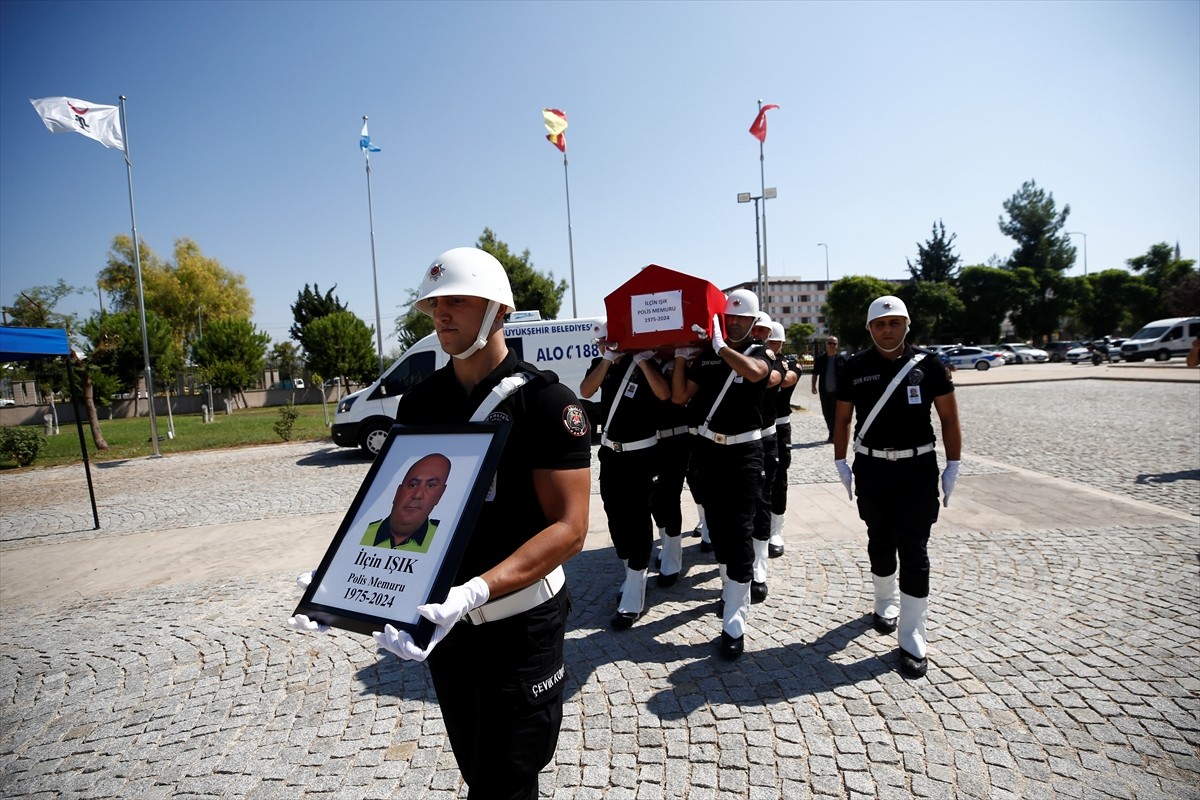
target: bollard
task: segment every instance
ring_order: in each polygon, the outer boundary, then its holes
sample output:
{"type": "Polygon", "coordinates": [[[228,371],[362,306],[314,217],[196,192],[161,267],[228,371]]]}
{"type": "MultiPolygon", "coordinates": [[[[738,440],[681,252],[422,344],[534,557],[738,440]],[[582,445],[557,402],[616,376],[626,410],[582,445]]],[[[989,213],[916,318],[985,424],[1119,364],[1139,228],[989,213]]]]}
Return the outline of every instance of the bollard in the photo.
{"type": "Polygon", "coordinates": [[[232,402],[228,397],[223,400],[226,415],[232,415],[232,402]]]}
{"type": "Polygon", "coordinates": [[[45,433],[44,435],[48,437],[53,435],[53,415],[47,414],[42,418],[44,419],[45,433]]]}
{"type": "Polygon", "coordinates": [[[209,412],[209,408],[207,404],[201,404],[202,420],[204,424],[210,423],[209,412]]]}

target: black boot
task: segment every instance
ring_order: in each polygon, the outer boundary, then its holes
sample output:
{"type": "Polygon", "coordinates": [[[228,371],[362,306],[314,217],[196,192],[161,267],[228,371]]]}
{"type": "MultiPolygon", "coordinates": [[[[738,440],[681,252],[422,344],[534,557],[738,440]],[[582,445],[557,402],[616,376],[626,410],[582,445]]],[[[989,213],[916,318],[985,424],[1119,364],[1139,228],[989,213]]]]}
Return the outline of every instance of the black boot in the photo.
{"type": "Polygon", "coordinates": [[[926,657],[917,657],[910,654],[902,648],[898,648],[898,652],[900,659],[900,667],[901,671],[905,676],[915,679],[925,677],[927,672],[928,660],[926,657]]]}

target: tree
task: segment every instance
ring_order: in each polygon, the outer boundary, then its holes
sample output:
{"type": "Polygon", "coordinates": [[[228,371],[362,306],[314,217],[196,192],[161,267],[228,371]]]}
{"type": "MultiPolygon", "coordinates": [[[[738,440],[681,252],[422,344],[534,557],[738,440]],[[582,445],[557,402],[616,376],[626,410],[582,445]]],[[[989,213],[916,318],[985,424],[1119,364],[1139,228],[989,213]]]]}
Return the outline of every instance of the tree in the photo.
{"type": "Polygon", "coordinates": [[[1077,328],[1091,339],[1112,334],[1120,335],[1131,333],[1153,317],[1143,317],[1144,310],[1157,305],[1157,294],[1143,276],[1135,275],[1120,269],[1110,269],[1079,278],[1087,284],[1087,289],[1077,309],[1077,328]]]}
{"type": "MultiPolygon", "coordinates": [[[[201,332],[204,325],[223,319],[249,319],[253,310],[253,300],[245,284],[245,276],[225,269],[218,260],[203,255],[198,244],[184,236],[174,242],[174,263],[164,262],[142,241],[140,249],[145,308],[167,321],[175,343],[181,350],[201,332]]],[[[137,311],[136,281],[131,237],[122,234],[115,237],[107,265],[100,273],[100,285],[110,292],[112,309],[118,311],[137,311]]]]}
{"type": "Polygon", "coordinates": [[[291,338],[298,342],[305,351],[309,352],[306,330],[309,324],[317,320],[335,313],[347,311],[347,306],[333,292],[336,288],[336,284],[323,295],[319,291],[319,286],[314,283],[311,290],[306,282],[303,290],[298,293],[296,302],[291,306],[294,322],[289,331],[291,338]]]}
{"type": "Polygon", "coordinates": [[[911,276],[915,281],[944,282],[953,281],[957,276],[960,257],[953,253],[953,243],[957,235],[953,234],[947,239],[944,223],[940,219],[932,225],[931,237],[924,245],[918,244],[918,257],[916,265],[906,259],[911,276]]]}
{"type": "Polygon", "coordinates": [[[870,345],[871,341],[865,326],[867,309],[871,302],[881,296],[896,293],[893,285],[880,279],[868,276],[848,276],[838,280],[830,287],[825,308],[825,314],[830,332],[839,337],[839,342],[852,352],[870,345]]]}
{"type": "MultiPolygon", "coordinates": [[[[61,278],[54,286],[37,286],[20,292],[12,305],[4,307],[5,312],[15,326],[62,328],[67,330],[69,340],[74,341],[74,335],[80,330],[76,314],[62,314],[55,310],[58,302],[74,294],[84,294],[85,289],[70,286],[61,278]]],[[[90,363],[81,363],[77,372],[78,387],[71,386],[72,397],[83,397],[94,444],[99,451],[107,450],[109,446],[100,428],[95,399],[97,384],[100,374],[90,363]]],[[[21,363],[25,372],[32,375],[36,382],[54,392],[66,387],[68,372],[60,359],[40,359],[21,363]]],[[[109,387],[109,382],[101,382],[101,388],[109,387]]],[[[108,392],[100,395],[107,399],[108,392]]]]}
{"type": "Polygon", "coordinates": [[[810,343],[811,338],[815,332],[815,326],[810,323],[794,323],[789,325],[786,331],[787,342],[791,344],[794,350],[799,354],[803,354],[811,350],[810,343]]]}
{"type": "Polygon", "coordinates": [[[399,351],[402,353],[426,335],[433,332],[434,326],[431,317],[413,306],[417,296],[417,289],[409,289],[407,302],[408,310],[404,315],[396,320],[395,329],[399,351]]]}
{"type": "Polygon", "coordinates": [[[305,333],[308,343],[306,350],[309,369],[322,375],[341,378],[342,385],[346,385],[348,380],[356,382],[369,382],[377,378],[378,360],[373,341],[374,330],[350,311],[340,311],[312,321],[307,327],[305,333]]]}
{"type": "Polygon", "coordinates": [[[262,372],[270,336],[265,332],[256,330],[249,319],[221,319],[205,325],[203,333],[193,344],[193,352],[196,363],[208,383],[225,388],[233,395],[240,395],[245,407],[244,388],[256,385],[262,372]]]}
{"type": "Polygon", "coordinates": [[[1020,304],[1013,307],[1012,320],[1031,337],[1048,336],[1059,329],[1060,321],[1071,307],[1072,291],[1064,279],[1064,273],[1074,264],[1076,251],[1063,231],[1070,209],[1067,204],[1058,212],[1053,196],[1038,188],[1034,180],[1022,184],[1022,188],[1003,204],[1009,218],[1000,217],[999,224],[1001,232],[1015,240],[1017,245],[1007,263],[1008,269],[1029,268],[1033,274],[1035,287],[1019,296],[1020,304]]]}
{"type": "Polygon", "coordinates": [[[1011,270],[989,266],[976,265],[963,268],[959,273],[958,284],[958,297],[965,312],[957,320],[957,339],[970,342],[989,342],[997,339],[1005,318],[1019,296],[1018,288],[1022,278],[1032,283],[1032,272],[1028,270],[1011,270]]]}
{"type": "Polygon", "coordinates": [[[911,328],[908,341],[919,341],[926,342],[935,336],[942,335],[947,328],[951,328],[963,316],[964,306],[953,286],[946,282],[933,282],[922,280],[899,287],[895,292],[905,303],[908,309],[911,328]]]}
{"type": "Polygon", "coordinates": [[[538,310],[543,318],[556,319],[561,307],[562,298],[567,288],[567,283],[564,279],[555,284],[552,273],[543,275],[535,270],[527,248],[519,257],[511,254],[508,245],[497,238],[494,232],[485,228],[476,245],[498,259],[507,273],[513,293],[516,310],[538,310]]]}
{"type": "Polygon", "coordinates": [[[291,342],[283,342],[273,344],[268,360],[279,372],[280,380],[292,380],[300,370],[302,366],[300,355],[295,344],[291,342]]]}
{"type": "MultiPolygon", "coordinates": [[[[84,348],[89,364],[116,381],[121,389],[133,393],[135,416],[139,414],[140,396],[138,387],[145,368],[145,349],[143,345],[140,315],[134,310],[114,313],[98,314],[84,322],[81,331],[90,343],[84,348]]],[[[154,375],[174,375],[182,364],[182,355],[175,343],[169,325],[152,311],[146,311],[146,330],[151,370],[154,375]]]]}
{"type": "Polygon", "coordinates": [[[1196,275],[1195,260],[1180,259],[1173,249],[1165,242],[1152,245],[1146,253],[1127,260],[1127,264],[1144,278],[1148,286],[1154,291],[1157,301],[1154,308],[1148,312],[1138,325],[1148,320],[1169,316],[1190,316],[1200,311],[1195,301],[1188,302],[1188,289],[1196,275]],[[1173,296],[1178,292],[1182,293],[1177,297],[1173,296]]]}

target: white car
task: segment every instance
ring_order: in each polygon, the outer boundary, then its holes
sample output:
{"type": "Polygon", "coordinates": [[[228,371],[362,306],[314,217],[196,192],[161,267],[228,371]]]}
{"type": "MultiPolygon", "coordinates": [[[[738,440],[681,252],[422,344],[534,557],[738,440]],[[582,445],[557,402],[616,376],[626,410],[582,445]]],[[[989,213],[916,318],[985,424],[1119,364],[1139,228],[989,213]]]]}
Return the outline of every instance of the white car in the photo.
{"type": "Polygon", "coordinates": [[[1003,366],[1006,362],[1004,358],[996,352],[977,347],[957,347],[939,354],[943,361],[949,363],[955,368],[972,367],[978,370],[986,370],[994,366],[1003,366]]]}
{"type": "Polygon", "coordinates": [[[997,351],[1007,351],[1013,356],[1007,359],[1010,363],[1020,364],[1033,363],[1044,363],[1049,361],[1050,357],[1047,351],[1019,343],[1013,344],[1006,343],[995,346],[997,351]]]}
{"type": "Polygon", "coordinates": [[[1093,352],[1092,348],[1088,346],[1082,346],[1073,348],[1067,351],[1064,358],[1071,364],[1088,363],[1092,363],[1093,352]]]}
{"type": "Polygon", "coordinates": [[[4,398],[0,397],[0,407],[15,406],[15,401],[8,398],[4,398]]]}

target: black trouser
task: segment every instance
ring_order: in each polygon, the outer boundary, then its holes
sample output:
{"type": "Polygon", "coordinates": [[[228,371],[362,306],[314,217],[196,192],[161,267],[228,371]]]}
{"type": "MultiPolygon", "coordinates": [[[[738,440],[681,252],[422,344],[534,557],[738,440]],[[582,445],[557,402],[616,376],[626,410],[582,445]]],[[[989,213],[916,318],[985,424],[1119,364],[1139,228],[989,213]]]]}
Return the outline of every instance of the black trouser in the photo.
{"type": "Polygon", "coordinates": [[[725,566],[730,580],[739,583],[748,583],[752,580],[754,517],[761,493],[763,450],[760,440],[733,445],[719,445],[703,437],[696,437],[692,452],[700,499],[704,509],[716,560],[725,566]]]}
{"type": "Polygon", "coordinates": [[[836,414],[836,392],[830,392],[820,391],[819,394],[822,412],[828,428],[829,436],[832,438],[836,414]]]}
{"type": "Polygon", "coordinates": [[[859,513],[868,530],[868,554],[873,575],[888,576],[895,572],[899,560],[899,588],[906,595],[919,598],[928,597],[930,568],[927,549],[932,524],[937,521],[939,512],[938,485],[939,473],[935,454],[931,452],[920,456],[892,461],[865,455],[856,456],[853,466],[859,513]]]}
{"type": "Polygon", "coordinates": [[[562,719],[564,675],[563,645],[566,622],[572,601],[565,587],[554,597],[529,611],[506,619],[479,625],[458,623],[430,655],[428,662],[448,738],[464,781],[469,785],[469,800],[537,800],[539,771],[554,757],[562,719]]]}
{"type": "Polygon", "coordinates": [[[664,528],[666,536],[678,536],[681,532],[682,522],[681,499],[684,481],[688,468],[691,435],[684,433],[660,439],[655,447],[658,461],[658,472],[651,503],[653,519],[659,527],[664,528]]]}
{"type": "Polygon", "coordinates": [[[778,467],[778,452],[775,435],[761,439],[763,455],[763,475],[760,492],[760,499],[755,510],[753,538],[760,541],[768,541],[770,536],[772,500],[773,491],[778,467]]]}
{"type": "Polygon", "coordinates": [[[791,450],[791,424],[776,424],[776,438],[778,463],[776,468],[774,484],[771,491],[771,513],[781,515],[786,512],[787,500],[788,473],[792,459],[791,450]]]}
{"type": "Polygon", "coordinates": [[[618,557],[627,561],[630,569],[639,570],[648,569],[654,538],[651,507],[657,463],[656,446],[640,450],[618,453],[605,446],[600,446],[600,490],[612,541],[618,557]]]}

